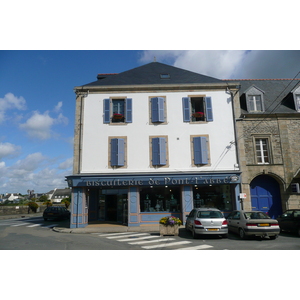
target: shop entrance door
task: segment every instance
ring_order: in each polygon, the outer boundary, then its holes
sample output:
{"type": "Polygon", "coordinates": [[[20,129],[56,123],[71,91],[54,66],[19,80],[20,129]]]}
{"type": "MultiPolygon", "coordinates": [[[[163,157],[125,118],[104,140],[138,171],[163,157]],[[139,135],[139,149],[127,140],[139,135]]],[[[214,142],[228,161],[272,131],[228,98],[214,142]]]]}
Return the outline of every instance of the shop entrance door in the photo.
{"type": "Polygon", "coordinates": [[[106,221],[117,222],[117,209],[118,199],[117,195],[106,195],[106,221]]]}

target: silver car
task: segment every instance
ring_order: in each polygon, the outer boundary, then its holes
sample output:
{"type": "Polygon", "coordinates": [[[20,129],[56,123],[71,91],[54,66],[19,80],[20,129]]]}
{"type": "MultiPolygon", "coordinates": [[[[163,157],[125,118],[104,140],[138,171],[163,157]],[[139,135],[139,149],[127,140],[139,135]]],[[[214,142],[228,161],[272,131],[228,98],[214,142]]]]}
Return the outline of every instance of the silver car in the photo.
{"type": "Polygon", "coordinates": [[[227,237],[228,233],[227,221],[221,211],[215,208],[194,208],[187,217],[185,226],[186,230],[192,231],[193,238],[197,238],[199,234],[207,234],[220,235],[223,237],[227,237]]]}
{"type": "Polygon", "coordinates": [[[270,239],[276,239],[280,232],[280,228],[277,220],[271,219],[266,213],[259,211],[249,211],[237,210],[230,213],[227,218],[229,231],[235,233],[239,234],[240,238],[244,239],[249,236],[270,237],[270,239]]]}

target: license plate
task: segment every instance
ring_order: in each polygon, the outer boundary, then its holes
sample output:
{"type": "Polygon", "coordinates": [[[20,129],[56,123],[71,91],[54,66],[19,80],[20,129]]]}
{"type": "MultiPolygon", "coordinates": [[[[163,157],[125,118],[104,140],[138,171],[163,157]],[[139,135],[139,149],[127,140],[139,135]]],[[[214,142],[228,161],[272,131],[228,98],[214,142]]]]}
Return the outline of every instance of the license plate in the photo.
{"type": "Polygon", "coordinates": [[[270,225],[268,224],[262,223],[264,224],[258,224],[259,227],[265,227],[270,225]]]}
{"type": "Polygon", "coordinates": [[[210,228],[206,230],[210,231],[219,231],[219,229],[217,228],[210,228]]]}

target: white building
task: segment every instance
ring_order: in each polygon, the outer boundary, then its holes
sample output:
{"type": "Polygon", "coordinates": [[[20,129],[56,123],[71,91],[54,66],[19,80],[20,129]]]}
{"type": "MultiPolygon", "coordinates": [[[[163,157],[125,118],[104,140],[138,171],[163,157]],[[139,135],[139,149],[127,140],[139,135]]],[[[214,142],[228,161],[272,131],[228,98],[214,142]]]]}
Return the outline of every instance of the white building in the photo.
{"type": "Polygon", "coordinates": [[[185,221],[185,216],[193,207],[202,206],[217,207],[226,213],[239,206],[238,196],[239,192],[240,175],[235,144],[235,131],[232,98],[238,84],[233,82],[229,84],[220,80],[156,62],[148,64],[119,74],[98,74],[97,81],[75,88],[76,96],[76,114],[74,160],[74,174],[66,177],[72,190],[72,210],[71,227],[85,227],[90,220],[108,221],[125,223],[129,226],[139,226],[158,223],[160,218],[172,214],[185,221]]]}

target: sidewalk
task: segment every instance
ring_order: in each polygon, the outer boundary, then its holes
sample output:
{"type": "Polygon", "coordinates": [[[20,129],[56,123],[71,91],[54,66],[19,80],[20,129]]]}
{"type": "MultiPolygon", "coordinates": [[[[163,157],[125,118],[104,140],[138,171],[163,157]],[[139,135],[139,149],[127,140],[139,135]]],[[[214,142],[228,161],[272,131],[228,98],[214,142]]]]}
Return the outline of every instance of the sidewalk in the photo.
{"type": "Polygon", "coordinates": [[[158,232],[159,234],[159,225],[142,226],[136,227],[130,227],[122,225],[105,223],[100,223],[98,224],[90,224],[83,228],[76,228],[58,227],[54,227],[53,230],[57,232],[66,233],[113,233],[132,232],[158,232]]]}
{"type": "MultiPolygon", "coordinates": [[[[70,228],[69,221],[60,221],[60,226],[53,228],[53,231],[63,233],[110,233],[133,232],[159,232],[159,225],[140,226],[136,227],[130,227],[122,225],[102,222],[100,223],[89,224],[83,228],[70,228]]],[[[39,213],[22,214],[8,215],[0,215],[0,220],[13,219],[27,218],[36,217],[42,217],[43,213],[39,212],[39,213]]]]}

